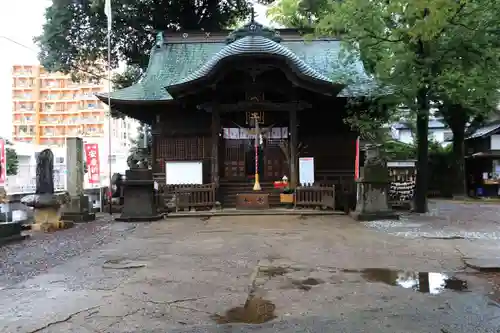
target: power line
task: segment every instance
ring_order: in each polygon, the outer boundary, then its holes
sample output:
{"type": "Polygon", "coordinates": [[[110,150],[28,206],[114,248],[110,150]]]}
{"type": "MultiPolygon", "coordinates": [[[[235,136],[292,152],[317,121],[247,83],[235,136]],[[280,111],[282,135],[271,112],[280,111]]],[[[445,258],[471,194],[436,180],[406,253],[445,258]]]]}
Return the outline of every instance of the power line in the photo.
{"type": "MultiPolygon", "coordinates": [[[[32,48],[13,39],[6,36],[0,35],[0,38],[2,38],[8,41],[24,48],[38,55],[38,51],[32,48]]],[[[90,75],[95,78],[103,80],[108,80],[108,78],[107,77],[98,75],[90,72],[84,69],[77,67],[74,68],[83,73],[90,75]]],[[[112,83],[116,83],[112,80],[111,81],[112,83]]]]}

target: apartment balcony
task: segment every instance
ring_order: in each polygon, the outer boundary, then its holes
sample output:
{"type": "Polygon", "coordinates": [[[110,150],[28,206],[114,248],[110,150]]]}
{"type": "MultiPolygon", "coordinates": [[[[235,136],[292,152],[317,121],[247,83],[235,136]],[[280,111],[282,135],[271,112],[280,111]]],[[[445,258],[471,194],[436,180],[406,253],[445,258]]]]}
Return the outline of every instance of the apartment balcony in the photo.
{"type": "Polygon", "coordinates": [[[33,114],[37,112],[33,109],[16,109],[12,111],[14,115],[15,114],[33,114]]]}
{"type": "Polygon", "coordinates": [[[35,85],[29,84],[24,85],[20,84],[15,84],[17,85],[13,85],[12,88],[14,91],[27,90],[33,90],[35,87],[35,85]]]}
{"type": "Polygon", "coordinates": [[[18,78],[35,78],[35,74],[33,72],[29,71],[17,71],[12,73],[12,76],[18,78]]]}
{"type": "Polygon", "coordinates": [[[78,91],[79,87],[58,86],[42,86],[41,88],[40,86],[40,91],[56,92],[73,91],[78,91]]]}
{"type": "Polygon", "coordinates": [[[14,133],[14,137],[19,138],[33,138],[35,135],[35,133],[14,133]]]}
{"type": "Polygon", "coordinates": [[[34,102],[35,100],[32,95],[14,95],[12,98],[13,101],[16,102],[34,102]]]}

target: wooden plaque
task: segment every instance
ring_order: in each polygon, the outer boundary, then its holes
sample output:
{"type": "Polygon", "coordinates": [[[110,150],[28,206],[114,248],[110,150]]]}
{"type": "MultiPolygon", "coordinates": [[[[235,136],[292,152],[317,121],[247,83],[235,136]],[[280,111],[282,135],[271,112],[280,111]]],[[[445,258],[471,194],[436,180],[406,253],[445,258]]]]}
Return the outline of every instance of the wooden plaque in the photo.
{"type": "Polygon", "coordinates": [[[252,193],[236,194],[236,209],[269,209],[269,193],[254,192],[256,193],[252,193]]]}

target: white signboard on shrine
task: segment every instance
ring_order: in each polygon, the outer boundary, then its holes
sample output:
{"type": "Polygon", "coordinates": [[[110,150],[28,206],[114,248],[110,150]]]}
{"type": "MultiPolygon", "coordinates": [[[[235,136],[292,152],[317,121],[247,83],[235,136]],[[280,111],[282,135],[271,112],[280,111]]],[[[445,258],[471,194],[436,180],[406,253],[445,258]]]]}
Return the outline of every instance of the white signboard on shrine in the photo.
{"type": "Polygon", "coordinates": [[[299,183],[302,184],[314,184],[315,180],[314,162],[314,158],[312,157],[302,157],[304,158],[299,158],[299,183]]]}
{"type": "Polygon", "coordinates": [[[189,184],[203,184],[203,165],[201,161],[170,161],[166,163],[165,167],[166,177],[166,185],[189,184]]]}

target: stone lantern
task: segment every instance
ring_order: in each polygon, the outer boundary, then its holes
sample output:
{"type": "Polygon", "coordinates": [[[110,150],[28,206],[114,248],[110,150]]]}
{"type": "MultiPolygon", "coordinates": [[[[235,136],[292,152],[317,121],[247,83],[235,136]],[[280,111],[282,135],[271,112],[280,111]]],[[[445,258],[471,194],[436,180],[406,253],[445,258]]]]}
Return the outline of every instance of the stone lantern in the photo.
{"type": "Polygon", "coordinates": [[[392,211],[388,204],[388,195],[390,183],[389,174],[387,164],[380,151],[380,145],[371,145],[365,146],[365,155],[366,157],[364,166],[360,171],[360,178],[356,180],[357,199],[355,211],[350,214],[353,218],[360,221],[365,221],[385,219],[397,219],[400,217],[392,211]]]}

